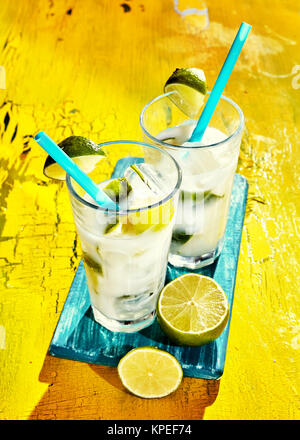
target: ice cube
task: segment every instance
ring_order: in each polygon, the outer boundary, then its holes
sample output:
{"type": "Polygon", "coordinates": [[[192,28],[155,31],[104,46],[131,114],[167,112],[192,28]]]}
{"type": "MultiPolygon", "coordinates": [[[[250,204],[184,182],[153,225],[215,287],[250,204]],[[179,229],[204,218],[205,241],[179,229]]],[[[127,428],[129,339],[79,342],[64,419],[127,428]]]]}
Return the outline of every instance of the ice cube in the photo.
{"type": "Polygon", "coordinates": [[[146,163],[132,165],[125,170],[124,177],[127,179],[131,186],[132,190],[128,198],[128,204],[130,208],[147,206],[157,202],[163,198],[168,194],[168,183],[166,179],[150,165],[146,163]]]}

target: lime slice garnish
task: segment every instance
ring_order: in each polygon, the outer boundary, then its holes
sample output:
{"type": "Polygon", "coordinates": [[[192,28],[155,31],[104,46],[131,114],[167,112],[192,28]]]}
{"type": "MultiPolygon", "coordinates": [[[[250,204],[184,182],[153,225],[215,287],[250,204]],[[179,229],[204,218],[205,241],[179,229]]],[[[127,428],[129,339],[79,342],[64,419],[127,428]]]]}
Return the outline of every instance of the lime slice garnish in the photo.
{"type": "MultiPolygon", "coordinates": [[[[97,144],[87,138],[80,136],[70,136],[58,144],[61,149],[85,172],[87,173],[91,172],[99,161],[105,154],[97,144]]],[[[56,163],[52,157],[48,155],[44,165],[44,174],[48,177],[57,180],[65,180],[66,172],[56,163]]]]}
{"type": "Polygon", "coordinates": [[[176,69],[167,81],[164,87],[164,92],[166,93],[174,91],[169,97],[179,109],[189,117],[194,118],[199,112],[203,104],[207,89],[206,79],[203,70],[196,68],[179,68],[181,69],[176,69]]]}
{"type": "Polygon", "coordinates": [[[124,387],[129,391],[135,395],[144,398],[160,398],[168,395],[176,390],[179,386],[182,380],[183,374],[182,368],[176,358],[168,352],[152,347],[140,347],[129,352],[121,359],[118,365],[118,373],[124,387]]]}
{"type": "MultiPolygon", "coordinates": [[[[98,286],[99,276],[103,276],[103,271],[102,266],[99,261],[94,260],[88,253],[84,252],[83,251],[82,256],[88,280],[90,280],[93,286],[98,286]]],[[[92,289],[97,293],[96,288],[92,289]]]]}
{"type": "Polygon", "coordinates": [[[177,344],[196,346],[206,344],[216,339],[224,330],[229,318],[229,304],[225,293],[218,283],[213,279],[203,275],[189,273],[176,278],[164,287],[159,297],[157,308],[158,321],[162,329],[171,340],[177,344]]]}

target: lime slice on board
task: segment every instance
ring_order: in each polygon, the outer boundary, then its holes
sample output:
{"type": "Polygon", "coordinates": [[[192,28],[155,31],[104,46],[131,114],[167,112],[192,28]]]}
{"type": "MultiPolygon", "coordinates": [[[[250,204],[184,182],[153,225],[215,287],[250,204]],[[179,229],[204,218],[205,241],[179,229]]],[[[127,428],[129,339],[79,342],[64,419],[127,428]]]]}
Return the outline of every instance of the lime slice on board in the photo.
{"type": "Polygon", "coordinates": [[[168,395],[176,390],[179,386],[182,380],[183,374],[182,368],[176,358],[168,352],[152,347],[140,347],[129,352],[121,359],[117,367],[119,376],[125,388],[133,394],[143,398],[160,398],[168,395]]]}
{"type": "Polygon", "coordinates": [[[206,79],[203,70],[196,68],[181,68],[174,71],[165,84],[164,89],[164,93],[175,92],[169,96],[169,97],[179,109],[189,117],[194,118],[199,112],[203,104],[207,89],[206,79]]]}
{"type": "Polygon", "coordinates": [[[183,345],[199,346],[210,342],[219,337],[224,330],[229,318],[229,304],[225,293],[218,283],[211,278],[200,274],[188,273],[181,276],[173,280],[164,287],[160,294],[157,306],[157,318],[160,325],[165,334],[176,344],[183,345]]]}
{"type": "MultiPolygon", "coordinates": [[[[85,172],[87,173],[91,172],[99,161],[105,154],[97,144],[87,138],[80,136],[70,136],[58,144],[61,149],[85,172]]],[[[52,157],[48,155],[45,162],[43,173],[48,177],[57,180],[65,180],[66,173],[61,166],[56,163],[52,157]]]]}

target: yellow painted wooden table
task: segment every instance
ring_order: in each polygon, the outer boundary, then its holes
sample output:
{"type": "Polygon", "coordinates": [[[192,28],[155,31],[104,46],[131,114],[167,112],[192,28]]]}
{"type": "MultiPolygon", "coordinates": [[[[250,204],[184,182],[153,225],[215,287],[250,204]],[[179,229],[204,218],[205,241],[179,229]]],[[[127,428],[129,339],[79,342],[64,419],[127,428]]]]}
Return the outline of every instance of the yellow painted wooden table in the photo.
{"type": "Polygon", "coordinates": [[[209,13],[209,26],[204,30],[206,16],[186,13],[188,4],[203,9],[203,1],[143,0],[32,0],[1,0],[0,17],[0,163],[1,204],[0,219],[1,240],[0,247],[1,279],[0,324],[0,419],[299,419],[299,355],[300,339],[299,304],[300,264],[299,175],[300,65],[299,38],[300,16],[298,0],[246,0],[242,2],[206,0],[209,13]],[[246,115],[246,128],[240,155],[239,172],[246,176],[250,184],[224,376],[218,381],[185,378],[179,390],[167,398],[156,400],[142,400],[129,395],[121,386],[115,369],[55,358],[46,353],[81,256],[65,185],[49,181],[42,173],[45,154],[32,138],[37,131],[44,130],[57,141],[73,134],[86,136],[96,141],[141,138],[138,119],[141,108],[148,100],[161,93],[165,80],[176,67],[195,66],[205,69],[210,87],[215,80],[242,19],[252,25],[253,29],[226,88],[226,95],[238,102],[246,115]]]}

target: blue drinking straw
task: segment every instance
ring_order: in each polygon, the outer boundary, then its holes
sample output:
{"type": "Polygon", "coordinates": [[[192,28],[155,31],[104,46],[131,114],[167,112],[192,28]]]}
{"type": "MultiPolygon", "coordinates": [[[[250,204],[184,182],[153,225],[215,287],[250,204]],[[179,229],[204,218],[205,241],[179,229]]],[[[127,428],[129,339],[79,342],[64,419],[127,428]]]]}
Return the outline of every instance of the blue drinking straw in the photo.
{"type": "Polygon", "coordinates": [[[117,209],[117,205],[90,179],[88,175],[84,173],[70,157],[44,132],[42,131],[36,135],[34,139],[67,173],[101,206],[106,209],[117,209]]]}
{"type": "Polygon", "coordinates": [[[252,27],[243,21],[237,34],[225,61],[217,79],[199,119],[190,139],[189,142],[200,142],[208,125],[229,78],[246,40],[251,28],[252,27]]]}

